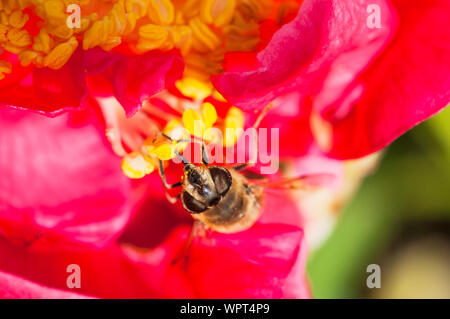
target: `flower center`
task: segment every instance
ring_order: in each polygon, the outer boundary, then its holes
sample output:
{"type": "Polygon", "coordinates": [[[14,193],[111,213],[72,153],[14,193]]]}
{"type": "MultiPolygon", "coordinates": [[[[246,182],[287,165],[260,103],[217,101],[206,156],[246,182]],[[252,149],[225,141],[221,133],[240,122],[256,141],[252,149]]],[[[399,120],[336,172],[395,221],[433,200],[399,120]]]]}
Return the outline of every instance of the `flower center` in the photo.
{"type": "MultiPolygon", "coordinates": [[[[221,72],[225,53],[231,51],[249,51],[254,49],[259,41],[259,23],[265,18],[272,5],[271,0],[110,0],[96,1],[92,0],[5,0],[0,2],[0,44],[5,50],[19,55],[19,59],[24,66],[33,64],[38,67],[61,68],[68,60],[80,43],[84,51],[98,46],[108,51],[122,44],[138,54],[157,49],[164,50],[179,49],[186,63],[185,77],[209,83],[209,77],[221,72]],[[80,16],[76,17],[74,12],[67,10],[72,3],[80,6],[80,16]],[[76,22],[79,21],[71,26],[68,21],[76,22]],[[30,20],[30,14],[36,17],[30,20]]],[[[8,68],[1,64],[0,74],[8,73],[8,68]]]]}
{"type": "Polygon", "coordinates": [[[208,102],[193,103],[189,100],[173,96],[165,91],[143,103],[142,109],[130,118],[126,118],[124,110],[114,98],[100,99],[99,102],[103,112],[108,129],[106,134],[116,154],[122,157],[122,170],[129,178],[141,178],[148,174],[152,173],[159,164],[159,160],[164,162],[176,158],[176,151],[182,153],[188,145],[188,141],[201,140],[207,145],[212,144],[222,147],[234,146],[243,131],[245,119],[242,111],[236,107],[230,107],[223,118],[218,116],[215,106],[208,102]],[[153,105],[157,100],[164,101],[170,109],[164,110],[153,105]]]}
{"type": "MultiPolygon", "coordinates": [[[[176,86],[192,105],[188,107],[186,102],[177,109],[178,114],[164,118],[164,125],[151,118],[162,114],[148,102],[132,119],[126,119],[120,108],[112,107],[110,102],[104,102],[103,112],[108,125],[107,135],[116,153],[124,157],[122,167],[126,175],[133,178],[139,178],[153,171],[157,160],[168,160],[174,157],[175,150],[181,150],[187,144],[172,142],[162,135],[154,136],[154,132],[161,131],[174,140],[183,139],[195,136],[211,143],[223,142],[225,146],[234,145],[244,125],[244,116],[241,110],[232,106],[224,118],[218,118],[214,105],[202,102],[206,97],[216,94],[216,100],[222,98],[214,90],[209,78],[222,72],[226,52],[239,52],[254,51],[260,41],[260,24],[272,13],[276,2],[278,7],[276,22],[281,25],[286,16],[297,10],[297,1],[246,0],[1,0],[0,5],[0,48],[17,55],[22,66],[46,67],[57,70],[66,63],[78,47],[86,50],[96,47],[109,51],[120,45],[137,54],[142,54],[152,50],[179,50],[185,63],[184,77],[177,81],[176,86]],[[180,128],[187,129],[180,135],[173,132],[180,128]],[[226,133],[219,136],[213,128],[226,133]],[[141,142],[142,136],[147,138],[141,142]]],[[[13,70],[10,62],[0,60],[0,80],[13,70]]],[[[165,96],[170,100],[179,98],[165,96]]]]}

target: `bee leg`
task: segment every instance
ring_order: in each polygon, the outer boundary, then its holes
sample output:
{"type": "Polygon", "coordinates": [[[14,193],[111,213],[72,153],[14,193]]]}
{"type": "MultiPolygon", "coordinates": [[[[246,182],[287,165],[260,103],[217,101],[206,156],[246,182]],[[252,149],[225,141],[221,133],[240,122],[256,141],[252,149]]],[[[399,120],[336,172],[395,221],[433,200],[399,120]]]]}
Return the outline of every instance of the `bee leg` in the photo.
{"type": "MultiPolygon", "coordinates": [[[[196,139],[180,139],[175,142],[180,143],[185,142],[190,143],[194,141],[195,142],[200,142],[202,145],[202,160],[203,164],[208,165],[209,163],[208,155],[207,154],[206,145],[204,141],[202,140],[200,141],[196,139]]],[[[177,154],[176,155],[183,161],[181,162],[185,163],[186,159],[184,159],[181,155],[177,154]]]]}
{"type": "Polygon", "coordinates": [[[203,163],[204,165],[208,165],[209,163],[209,161],[206,149],[205,143],[203,141],[202,146],[202,157],[203,163]]]}
{"type": "Polygon", "coordinates": [[[181,195],[181,193],[175,196],[170,195],[167,191],[166,193],[166,197],[169,202],[169,203],[174,204],[180,199],[181,195]]]}
{"type": "Polygon", "coordinates": [[[195,220],[193,224],[192,228],[185,246],[184,247],[176,257],[172,260],[171,265],[175,265],[181,261],[183,261],[183,266],[186,267],[189,260],[189,252],[192,242],[200,228],[201,228],[202,223],[200,221],[196,220],[195,220]]]}
{"type": "Polygon", "coordinates": [[[250,164],[247,163],[243,164],[233,167],[236,171],[240,171],[248,167],[249,165],[250,164]]]}
{"type": "MultiPolygon", "coordinates": [[[[208,165],[209,163],[208,157],[207,154],[205,142],[202,140],[201,139],[202,149],[202,160],[203,164],[208,165]]],[[[177,156],[182,162],[185,165],[189,163],[178,151],[174,151],[177,156]]],[[[193,141],[197,141],[199,140],[184,139],[180,139],[175,141],[177,143],[190,143],[193,141]]],[[[173,139],[169,136],[164,133],[161,133],[162,135],[163,136],[171,141],[173,141],[173,139]]]]}
{"type": "Polygon", "coordinates": [[[181,181],[173,184],[168,184],[166,178],[163,167],[163,163],[162,160],[159,160],[159,173],[164,186],[167,189],[171,189],[177,187],[182,186],[183,183],[181,181]]]}

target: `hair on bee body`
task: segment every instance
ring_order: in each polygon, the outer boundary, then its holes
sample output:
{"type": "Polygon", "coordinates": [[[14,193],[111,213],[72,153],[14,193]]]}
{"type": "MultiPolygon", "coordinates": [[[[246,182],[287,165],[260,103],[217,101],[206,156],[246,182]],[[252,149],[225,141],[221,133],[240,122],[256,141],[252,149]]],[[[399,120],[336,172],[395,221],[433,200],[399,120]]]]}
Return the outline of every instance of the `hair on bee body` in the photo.
{"type": "MultiPolygon", "coordinates": [[[[308,185],[309,176],[303,176],[272,182],[254,181],[262,178],[261,174],[256,178],[250,174],[245,174],[244,170],[255,164],[256,160],[235,166],[226,167],[209,164],[205,143],[201,140],[190,140],[182,139],[174,142],[200,142],[202,147],[202,163],[197,165],[190,162],[175,149],[175,154],[184,166],[183,171],[184,177],[181,181],[174,184],[167,184],[162,163],[160,159],[159,172],[164,185],[168,189],[176,187],[182,187],[181,193],[175,197],[167,196],[172,203],[180,199],[185,210],[189,212],[195,220],[201,222],[206,228],[223,233],[234,233],[248,229],[257,221],[262,211],[264,189],[268,187],[281,188],[302,188],[308,185]]],[[[272,107],[270,103],[260,114],[251,129],[258,127],[262,119],[272,107]]],[[[258,150],[254,148],[253,160],[257,158],[258,150]]],[[[169,136],[163,135],[168,139],[172,140],[169,136]]]]}
{"type": "Polygon", "coordinates": [[[213,165],[209,165],[206,152],[203,152],[203,163],[199,165],[192,164],[177,151],[176,154],[183,164],[184,177],[182,181],[171,185],[167,183],[163,169],[162,162],[160,162],[160,173],[164,186],[169,189],[180,186],[182,190],[178,197],[171,200],[180,199],[185,210],[192,214],[194,219],[201,222],[207,228],[223,233],[232,233],[242,231],[252,226],[259,217],[263,191],[262,187],[249,183],[245,177],[239,173],[237,169],[213,165]]]}
{"type": "MultiPolygon", "coordinates": [[[[242,164],[226,167],[209,164],[205,143],[201,140],[190,140],[182,139],[174,142],[201,142],[202,150],[202,164],[194,164],[188,161],[178,150],[173,151],[183,165],[183,172],[184,176],[181,181],[173,184],[167,183],[164,171],[163,162],[159,161],[159,172],[164,186],[168,189],[178,187],[182,188],[181,192],[175,197],[166,194],[170,202],[174,203],[180,199],[184,209],[191,214],[195,221],[185,247],[171,263],[176,264],[183,256],[186,263],[189,253],[189,248],[193,240],[198,234],[198,230],[211,230],[223,233],[234,233],[246,230],[253,226],[259,218],[263,210],[265,188],[308,189],[310,185],[317,184],[317,175],[307,175],[275,181],[268,181],[266,177],[250,170],[245,170],[256,164],[256,160],[242,164]]],[[[273,107],[270,103],[261,113],[252,128],[256,129],[262,118],[273,107]]],[[[254,148],[253,160],[257,157],[258,150],[254,148]]],[[[162,134],[167,138],[172,140],[169,136],[162,134]]]]}

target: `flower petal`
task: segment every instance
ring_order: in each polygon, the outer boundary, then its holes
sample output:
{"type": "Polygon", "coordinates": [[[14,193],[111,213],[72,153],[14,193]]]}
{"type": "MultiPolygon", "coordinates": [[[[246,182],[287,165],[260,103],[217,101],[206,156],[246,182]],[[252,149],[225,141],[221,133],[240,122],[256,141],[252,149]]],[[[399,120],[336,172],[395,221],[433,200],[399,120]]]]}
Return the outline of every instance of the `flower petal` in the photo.
{"type": "Polygon", "coordinates": [[[9,274],[0,271],[0,299],[79,299],[83,298],[84,299],[89,297],[78,294],[51,288],[43,286],[19,277],[9,274]]]}
{"type": "Polygon", "coordinates": [[[93,97],[114,95],[125,109],[128,115],[134,114],[141,105],[143,100],[171,85],[180,77],[183,70],[183,64],[180,57],[174,52],[150,52],[137,56],[132,56],[119,53],[104,51],[98,48],[85,51],[78,49],[64,66],[58,70],[34,67],[27,70],[15,63],[12,69],[21,75],[12,74],[16,81],[11,82],[7,77],[0,82],[0,106],[12,106],[16,108],[34,110],[49,116],[55,116],[67,110],[78,109],[87,101],[87,94],[93,97]]]}
{"type": "MultiPolygon", "coordinates": [[[[181,260],[177,263],[172,263],[186,247],[190,227],[179,224],[172,229],[166,238],[151,249],[137,248],[133,246],[112,244],[101,249],[84,245],[80,250],[59,250],[35,251],[13,245],[0,238],[0,270],[31,280],[43,286],[67,290],[66,282],[68,277],[67,266],[73,264],[80,266],[81,288],[76,291],[86,295],[105,298],[212,298],[217,297],[244,298],[300,298],[309,297],[304,271],[305,250],[302,230],[294,225],[271,223],[266,218],[266,222],[257,224],[249,230],[234,234],[209,233],[205,236],[196,236],[189,249],[187,265],[181,260]]],[[[155,204],[153,214],[166,214],[166,210],[158,210],[155,204]]],[[[298,215],[296,208],[291,207],[290,214],[298,215]]],[[[286,203],[286,198],[279,197],[271,197],[286,203]]],[[[278,212],[266,211],[270,215],[278,215],[278,212]]],[[[151,220],[147,234],[151,236],[151,220]]],[[[266,209],[272,209],[275,205],[268,205],[266,209]]],[[[281,220],[288,221],[282,215],[281,220]]]]}
{"type": "Polygon", "coordinates": [[[0,107],[5,106],[10,106],[21,109],[26,109],[46,114],[50,116],[54,116],[65,110],[78,108],[83,102],[87,94],[82,65],[82,58],[81,54],[78,50],[68,62],[60,70],[53,70],[46,68],[32,68],[27,71],[16,62],[13,67],[13,73],[21,73],[12,83],[7,76],[4,80],[0,81],[0,107]]]}
{"type": "Polygon", "coordinates": [[[303,238],[303,233],[298,227],[280,224],[259,224],[244,232],[233,234],[223,234],[215,233],[202,240],[195,243],[190,251],[188,275],[195,290],[200,298],[262,298],[305,297],[303,275],[296,276],[291,283],[286,280],[292,272],[300,252],[300,248],[303,238]],[[295,283],[297,288],[290,296],[285,295],[284,288],[295,283]]]}
{"type": "Polygon", "coordinates": [[[36,245],[53,246],[63,245],[67,242],[86,243],[98,246],[102,246],[119,234],[128,220],[131,208],[130,200],[131,192],[129,181],[120,171],[120,159],[113,155],[101,131],[93,123],[95,116],[88,116],[85,120],[75,124],[69,122],[68,115],[52,119],[38,115],[6,108],[0,110],[0,169],[2,176],[0,180],[0,232],[9,239],[23,245],[31,244],[34,240],[36,245]]]}
{"type": "MultiPolygon", "coordinates": [[[[110,245],[101,249],[85,246],[78,250],[63,250],[31,251],[25,248],[14,246],[0,238],[0,270],[31,281],[43,286],[64,291],[73,291],[85,295],[103,298],[191,298],[195,296],[182,271],[170,265],[175,255],[185,244],[187,237],[188,229],[182,227],[175,232],[161,245],[149,251],[145,251],[129,246],[110,245]],[[79,265],[81,287],[77,289],[68,289],[67,284],[67,279],[74,271],[67,271],[69,265],[79,265]]],[[[14,287],[9,286],[7,293],[14,294],[14,287]]]]}
{"type": "Polygon", "coordinates": [[[450,104],[450,30],[446,27],[450,10],[450,3],[444,0],[416,1],[397,0],[393,1],[399,15],[400,24],[399,29],[393,41],[369,69],[362,73],[347,90],[347,94],[324,110],[323,116],[333,124],[333,141],[330,155],[340,158],[359,157],[381,149],[406,131],[450,104]],[[345,103],[349,104],[349,115],[337,117],[333,109],[339,109],[345,103]],[[351,98],[352,92],[357,92],[361,86],[364,90],[364,94],[351,98]]]}
{"type": "Polygon", "coordinates": [[[316,0],[306,0],[302,5],[296,18],[276,32],[269,44],[258,56],[260,67],[256,70],[242,73],[232,72],[216,77],[214,81],[216,87],[224,97],[232,103],[244,108],[253,108],[262,107],[279,96],[294,90],[299,90],[305,95],[312,94],[322,87],[322,82],[331,68],[341,68],[350,78],[361,71],[387,43],[391,36],[395,25],[395,19],[386,0],[332,0],[328,1],[316,0]],[[381,22],[382,28],[367,28],[367,21],[368,15],[367,10],[368,4],[377,5],[382,9],[381,22]]]}
{"type": "Polygon", "coordinates": [[[163,53],[159,52],[151,51],[145,54],[137,56],[129,56],[112,52],[106,52],[98,48],[86,51],[84,59],[87,71],[91,75],[88,81],[92,96],[105,95],[114,95],[124,108],[128,116],[133,115],[140,107],[144,100],[164,89],[172,85],[181,76],[184,66],[180,57],[175,52],[167,52],[163,53]]]}

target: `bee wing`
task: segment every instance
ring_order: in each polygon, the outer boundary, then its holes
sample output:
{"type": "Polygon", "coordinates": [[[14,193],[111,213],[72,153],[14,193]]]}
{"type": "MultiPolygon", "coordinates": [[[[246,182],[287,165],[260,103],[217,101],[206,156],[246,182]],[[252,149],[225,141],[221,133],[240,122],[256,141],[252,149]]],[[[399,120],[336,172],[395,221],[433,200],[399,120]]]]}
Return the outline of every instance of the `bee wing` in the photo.
{"type": "Polygon", "coordinates": [[[254,181],[263,181],[268,179],[267,176],[265,176],[254,171],[250,170],[245,170],[240,172],[243,176],[249,180],[254,181]]]}
{"type": "Polygon", "coordinates": [[[312,174],[302,175],[295,177],[290,178],[286,178],[275,181],[268,181],[254,182],[254,184],[267,188],[278,189],[289,189],[298,190],[302,189],[307,190],[316,188],[328,183],[334,179],[334,176],[330,174],[319,173],[317,174],[312,174]]]}

